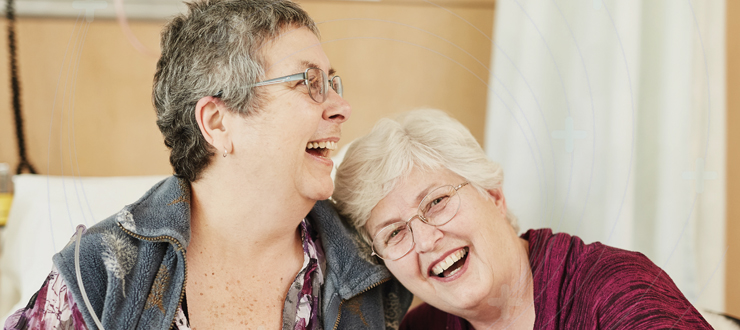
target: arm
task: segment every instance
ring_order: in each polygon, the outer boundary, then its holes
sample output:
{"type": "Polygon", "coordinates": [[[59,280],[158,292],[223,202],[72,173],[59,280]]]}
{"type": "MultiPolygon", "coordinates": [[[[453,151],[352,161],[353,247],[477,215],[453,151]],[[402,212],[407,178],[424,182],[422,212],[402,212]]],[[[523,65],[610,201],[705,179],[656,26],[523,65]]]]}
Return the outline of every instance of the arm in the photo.
{"type": "Polygon", "coordinates": [[[597,276],[602,279],[597,282],[603,282],[596,286],[602,288],[606,295],[600,297],[598,312],[598,322],[601,329],[713,329],[679,290],[667,274],[642,254],[633,252],[621,251],[600,262],[603,272],[597,276]]]}
{"type": "Polygon", "coordinates": [[[67,291],[67,285],[59,274],[55,265],[51,272],[43,284],[41,288],[30,300],[27,306],[17,311],[5,321],[4,330],[29,329],[65,329],[88,330],[77,305],[74,301],[70,292],[67,291]]]}

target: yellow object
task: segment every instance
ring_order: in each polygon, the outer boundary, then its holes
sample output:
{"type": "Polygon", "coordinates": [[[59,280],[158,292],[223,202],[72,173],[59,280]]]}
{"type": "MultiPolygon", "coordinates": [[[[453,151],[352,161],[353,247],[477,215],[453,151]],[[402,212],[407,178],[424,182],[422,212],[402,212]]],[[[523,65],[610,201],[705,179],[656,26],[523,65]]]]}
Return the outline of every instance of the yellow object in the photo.
{"type": "Polygon", "coordinates": [[[0,226],[4,226],[6,223],[9,215],[10,209],[12,203],[13,195],[10,193],[0,193],[0,226]]]}

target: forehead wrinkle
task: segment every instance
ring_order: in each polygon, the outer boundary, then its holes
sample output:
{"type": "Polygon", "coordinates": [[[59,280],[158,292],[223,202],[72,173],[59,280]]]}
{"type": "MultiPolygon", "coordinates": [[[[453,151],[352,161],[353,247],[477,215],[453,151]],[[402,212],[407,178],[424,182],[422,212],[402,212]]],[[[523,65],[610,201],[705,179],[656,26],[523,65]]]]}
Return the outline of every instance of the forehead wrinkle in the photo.
{"type": "MultiPolygon", "coordinates": [[[[405,210],[410,208],[417,210],[422,200],[428,193],[432,189],[438,186],[433,182],[428,184],[426,188],[421,191],[416,197],[409,202],[401,202],[400,204],[409,204],[407,205],[400,205],[398,203],[394,203],[393,207],[396,209],[397,216],[393,216],[383,221],[367,232],[374,236],[378,231],[386,226],[396,222],[406,221],[418,213],[414,213],[410,218],[404,218],[403,214],[405,210]]],[[[386,215],[381,215],[382,218],[386,215]]],[[[385,197],[387,198],[390,194],[385,197]]],[[[401,198],[405,200],[402,196],[401,198]]]]}
{"type": "Polygon", "coordinates": [[[425,189],[421,190],[419,194],[416,197],[415,201],[415,205],[418,209],[419,208],[422,201],[431,191],[431,190],[436,189],[436,188],[442,186],[436,181],[429,181],[431,182],[427,185],[425,189]]]}
{"type": "MultiPolygon", "coordinates": [[[[371,228],[367,231],[372,235],[372,240],[377,233],[377,232],[383,228],[393,223],[398,222],[407,221],[403,217],[404,209],[409,208],[415,208],[415,205],[408,206],[404,206],[401,204],[408,204],[403,202],[399,203],[387,203],[385,206],[386,209],[393,209],[396,211],[387,211],[377,216],[381,219],[385,218],[385,220],[379,220],[382,221],[371,228]]],[[[386,200],[390,194],[380,201],[386,200]]],[[[375,206],[377,207],[380,202],[375,206]]]]}
{"type": "MultiPolygon", "coordinates": [[[[316,43],[310,45],[294,51],[288,54],[285,54],[279,57],[279,60],[275,61],[275,63],[271,63],[264,71],[267,72],[274,67],[279,64],[285,61],[302,52],[317,46],[320,46],[320,43],[316,43]]],[[[312,64],[312,62],[306,60],[302,60],[298,65],[304,65],[304,69],[308,67],[307,64],[312,64]]],[[[267,57],[267,52],[265,52],[261,55],[267,57]]]]}

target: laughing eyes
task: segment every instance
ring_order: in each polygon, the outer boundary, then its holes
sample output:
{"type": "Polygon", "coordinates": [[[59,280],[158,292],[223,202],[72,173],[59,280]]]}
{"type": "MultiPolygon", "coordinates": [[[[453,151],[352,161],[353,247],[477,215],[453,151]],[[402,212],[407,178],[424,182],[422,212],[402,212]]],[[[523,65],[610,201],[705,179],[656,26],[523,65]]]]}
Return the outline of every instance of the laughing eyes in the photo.
{"type": "Polygon", "coordinates": [[[307,88],[305,92],[310,94],[311,89],[312,90],[317,91],[321,91],[323,88],[321,79],[319,79],[319,77],[315,75],[310,75],[307,79],[298,81],[293,87],[293,88],[297,88],[305,84],[307,88]]]}
{"type": "Polygon", "coordinates": [[[444,197],[439,197],[431,202],[430,203],[430,207],[431,207],[435,206],[443,201],[448,196],[442,196],[444,197]]]}
{"type": "Polygon", "coordinates": [[[450,195],[441,195],[443,196],[438,196],[430,201],[424,208],[424,212],[425,217],[433,216],[444,209],[449,200],[450,195]]]}
{"type": "Polygon", "coordinates": [[[310,85],[309,88],[318,91],[322,90],[323,86],[321,86],[321,79],[316,75],[312,75],[314,76],[309,76],[308,79],[307,83],[310,85]]]}
{"type": "Polygon", "coordinates": [[[394,245],[398,244],[402,241],[403,241],[408,232],[407,226],[405,224],[399,226],[391,232],[386,241],[387,246],[388,245],[394,245]]]}
{"type": "MultiPolygon", "coordinates": [[[[433,199],[424,207],[424,211],[423,213],[426,218],[433,217],[440,212],[444,210],[449,200],[450,195],[441,195],[433,199]]],[[[391,245],[399,242],[403,240],[408,233],[408,223],[400,222],[396,224],[397,227],[391,231],[386,240],[386,244],[391,245]]]]}

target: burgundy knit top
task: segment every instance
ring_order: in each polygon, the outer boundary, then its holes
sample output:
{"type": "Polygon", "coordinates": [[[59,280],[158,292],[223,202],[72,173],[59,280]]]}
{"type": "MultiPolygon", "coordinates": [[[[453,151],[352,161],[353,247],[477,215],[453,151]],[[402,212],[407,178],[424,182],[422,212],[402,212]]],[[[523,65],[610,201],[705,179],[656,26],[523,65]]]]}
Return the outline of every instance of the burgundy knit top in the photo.
{"type": "MultiPolygon", "coordinates": [[[[529,259],[533,274],[534,294],[534,305],[536,316],[534,329],[713,329],[679,290],[668,275],[641,253],[627,251],[607,246],[600,243],[584,244],[580,238],[563,233],[553,234],[550,228],[526,231],[521,237],[529,242],[529,259]]],[[[439,310],[427,304],[422,304],[408,313],[402,322],[400,329],[443,329],[454,330],[473,329],[466,320],[439,310]]]]}

